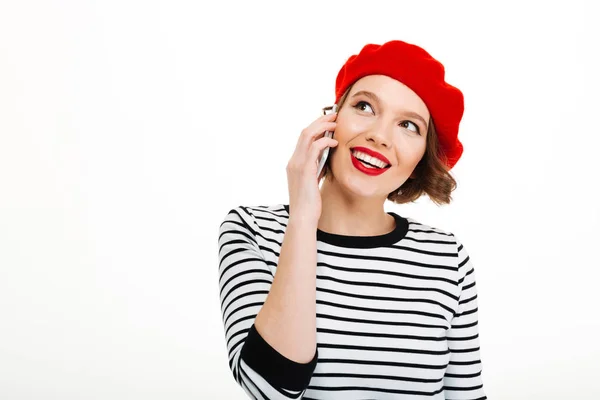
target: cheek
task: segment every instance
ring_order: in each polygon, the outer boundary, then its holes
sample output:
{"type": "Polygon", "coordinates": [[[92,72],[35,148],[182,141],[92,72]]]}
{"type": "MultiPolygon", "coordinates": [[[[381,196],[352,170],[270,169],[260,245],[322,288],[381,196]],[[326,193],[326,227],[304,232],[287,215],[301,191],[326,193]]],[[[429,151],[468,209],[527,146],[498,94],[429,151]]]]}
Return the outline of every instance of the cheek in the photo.
{"type": "Polygon", "coordinates": [[[396,156],[399,161],[401,167],[413,167],[420,161],[424,154],[426,144],[419,142],[415,140],[400,140],[394,143],[395,147],[397,150],[396,156]]]}
{"type": "Polygon", "coordinates": [[[336,134],[340,133],[336,140],[345,141],[351,139],[357,135],[362,133],[369,129],[371,123],[365,118],[346,118],[343,123],[339,123],[336,128],[336,134]]]}

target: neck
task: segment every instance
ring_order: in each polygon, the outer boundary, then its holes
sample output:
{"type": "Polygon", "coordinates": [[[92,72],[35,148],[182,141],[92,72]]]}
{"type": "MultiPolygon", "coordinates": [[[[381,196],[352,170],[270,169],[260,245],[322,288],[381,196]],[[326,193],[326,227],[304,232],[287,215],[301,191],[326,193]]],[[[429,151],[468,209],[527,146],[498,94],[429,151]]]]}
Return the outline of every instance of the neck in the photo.
{"type": "Polygon", "coordinates": [[[328,233],[351,236],[371,236],[382,235],[391,232],[395,227],[395,221],[393,217],[385,212],[384,205],[386,198],[374,197],[360,197],[353,193],[347,193],[334,181],[325,178],[320,189],[322,204],[322,210],[318,225],[318,229],[328,233]]]}

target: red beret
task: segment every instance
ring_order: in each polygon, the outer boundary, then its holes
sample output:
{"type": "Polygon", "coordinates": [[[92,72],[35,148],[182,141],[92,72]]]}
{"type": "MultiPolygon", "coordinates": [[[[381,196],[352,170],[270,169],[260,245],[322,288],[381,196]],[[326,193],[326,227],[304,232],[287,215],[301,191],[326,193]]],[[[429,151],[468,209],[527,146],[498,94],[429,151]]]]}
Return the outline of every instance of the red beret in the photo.
{"type": "Polygon", "coordinates": [[[370,75],[385,75],[400,81],[416,93],[424,102],[428,108],[439,138],[440,148],[440,156],[447,159],[448,171],[452,168],[461,156],[463,151],[463,145],[458,139],[458,127],[464,111],[464,100],[462,92],[457,88],[445,82],[445,70],[443,65],[420,47],[398,40],[393,40],[382,45],[372,44],[365,45],[358,55],[351,55],[340,70],[336,79],[335,95],[337,104],[348,87],[362,77],[370,75]]]}

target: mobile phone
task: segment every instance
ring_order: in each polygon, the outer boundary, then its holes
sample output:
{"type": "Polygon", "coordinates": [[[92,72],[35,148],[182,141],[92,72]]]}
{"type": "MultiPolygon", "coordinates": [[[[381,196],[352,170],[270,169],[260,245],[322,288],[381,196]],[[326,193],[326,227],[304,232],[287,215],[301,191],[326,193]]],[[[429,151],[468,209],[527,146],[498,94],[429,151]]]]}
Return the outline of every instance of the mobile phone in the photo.
{"type": "MultiPolygon", "coordinates": [[[[317,171],[317,178],[319,177],[326,163],[329,154],[330,148],[328,145],[320,154],[318,159],[319,161],[317,171]]],[[[323,135],[332,138],[333,136],[333,131],[326,131],[323,135]]],[[[336,112],[337,110],[337,104],[334,104],[329,111],[329,113],[336,112]]],[[[324,110],[325,116],[328,113],[324,110]]]]}

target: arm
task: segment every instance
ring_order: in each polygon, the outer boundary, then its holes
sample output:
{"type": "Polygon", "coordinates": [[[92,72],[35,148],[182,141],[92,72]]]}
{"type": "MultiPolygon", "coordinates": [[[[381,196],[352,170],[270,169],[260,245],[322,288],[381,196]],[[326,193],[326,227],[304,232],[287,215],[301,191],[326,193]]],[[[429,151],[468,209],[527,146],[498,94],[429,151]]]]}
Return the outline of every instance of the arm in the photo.
{"type": "Polygon", "coordinates": [[[297,399],[302,397],[311,378],[317,361],[316,338],[316,228],[306,223],[289,220],[274,276],[258,245],[252,219],[243,207],[237,207],[229,212],[219,229],[219,283],[221,307],[229,358],[229,365],[235,379],[252,399],[297,399]]]}
{"type": "Polygon", "coordinates": [[[469,256],[461,242],[457,238],[458,267],[460,294],[458,308],[452,320],[451,327],[447,333],[447,340],[450,353],[450,360],[444,376],[444,392],[446,400],[480,400],[487,399],[483,389],[482,374],[482,366],[480,356],[480,348],[478,324],[478,309],[475,270],[469,256]]]}

